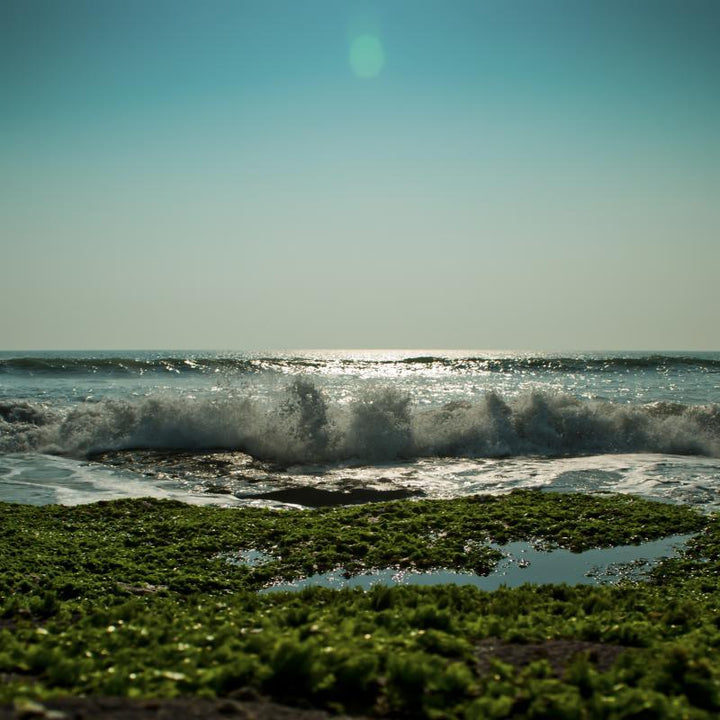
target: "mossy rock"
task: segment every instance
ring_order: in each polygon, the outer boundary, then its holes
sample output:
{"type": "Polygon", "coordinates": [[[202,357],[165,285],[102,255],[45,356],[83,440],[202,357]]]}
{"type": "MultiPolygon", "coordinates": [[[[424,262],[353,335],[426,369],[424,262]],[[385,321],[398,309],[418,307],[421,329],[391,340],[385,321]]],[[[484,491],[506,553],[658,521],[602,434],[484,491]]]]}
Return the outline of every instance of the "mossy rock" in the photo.
{"type": "Polygon", "coordinates": [[[144,697],[225,697],[249,690],[290,705],[356,713],[424,717],[711,718],[720,713],[720,598],[717,568],[720,561],[720,522],[688,508],[623,496],[595,496],[521,491],[498,497],[480,496],[451,500],[400,501],[312,511],[274,511],[252,508],[193,507],[172,501],[128,500],[74,507],[0,505],[0,703],[69,695],[144,697]],[[529,540],[576,551],[697,532],[686,556],[663,562],[647,582],[605,586],[542,585],[483,592],[469,586],[376,587],[369,591],[313,588],[296,593],[257,594],[266,583],[346,566],[358,571],[390,565],[412,568],[446,567],[487,573],[498,557],[487,543],[529,540]],[[265,552],[274,559],[254,566],[227,562],[227,554],[249,550],[265,552]],[[488,642],[499,650],[488,657],[488,642]]]}

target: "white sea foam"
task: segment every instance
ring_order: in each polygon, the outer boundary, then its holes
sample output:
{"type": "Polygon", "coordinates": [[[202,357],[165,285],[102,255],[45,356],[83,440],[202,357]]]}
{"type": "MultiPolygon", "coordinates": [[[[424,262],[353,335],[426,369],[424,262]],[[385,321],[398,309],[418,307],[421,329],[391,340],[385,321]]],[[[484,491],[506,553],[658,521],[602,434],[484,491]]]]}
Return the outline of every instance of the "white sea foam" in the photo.
{"type": "Polygon", "coordinates": [[[95,464],[70,458],[30,453],[0,456],[0,501],[37,505],[52,504],[74,505],[114,499],[138,497],[149,497],[180,500],[192,504],[208,504],[231,505],[246,504],[232,496],[214,494],[196,490],[193,486],[166,478],[155,477],[151,480],[130,471],[95,464]]]}
{"type": "Polygon", "coordinates": [[[455,401],[436,407],[421,406],[393,387],[372,386],[348,399],[331,400],[311,382],[300,378],[271,398],[187,396],[161,393],[138,399],[107,399],[79,404],[65,410],[28,402],[5,402],[0,409],[0,452],[40,452],[82,457],[101,451],[134,448],[156,448],[195,451],[220,448],[244,451],[255,457],[283,465],[312,462],[335,463],[352,459],[373,462],[429,457],[486,458],[529,456],[550,457],[613,453],[664,453],[720,457],[720,408],[716,405],[686,405],[664,402],[637,404],[582,399],[554,391],[532,390],[507,398],[490,391],[471,401],[455,401]]]}
{"type": "Polygon", "coordinates": [[[348,489],[405,490],[442,498],[478,492],[501,493],[518,486],[594,492],[620,491],[709,508],[720,508],[720,353],[673,354],[609,353],[559,355],[430,351],[400,352],[321,351],[301,353],[38,353],[21,356],[0,352],[0,498],[25,502],[79,502],[147,494],[222,503],[276,502],[249,497],[286,488],[311,487],[334,491],[339,499],[348,489]],[[239,450],[254,456],[228,454],[214,465],[209,449],[239,450]],[[133,448],[141,451],[98,456],[93,453],[133,448]]]}

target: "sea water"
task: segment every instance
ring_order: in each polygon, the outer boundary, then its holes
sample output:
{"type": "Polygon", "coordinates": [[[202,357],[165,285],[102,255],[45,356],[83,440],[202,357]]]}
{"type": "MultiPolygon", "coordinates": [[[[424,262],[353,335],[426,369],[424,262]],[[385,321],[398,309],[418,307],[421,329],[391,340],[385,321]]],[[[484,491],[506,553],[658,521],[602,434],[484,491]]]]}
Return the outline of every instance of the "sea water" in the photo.
{"type": "Polygon", "coordinates": [[[121,497],[153,496],[224,505],[258,504],[271,506],[329,504],[406,495],[449,498],[474,493],[501,493],[524,486],[554,491],[622,492],[714,510],[720,507],[720,353],[531,353],[468,351],[317,351],[260,353],[180,352],[0,352],[0,500],[27,503],[81,503],[121,497]]]}

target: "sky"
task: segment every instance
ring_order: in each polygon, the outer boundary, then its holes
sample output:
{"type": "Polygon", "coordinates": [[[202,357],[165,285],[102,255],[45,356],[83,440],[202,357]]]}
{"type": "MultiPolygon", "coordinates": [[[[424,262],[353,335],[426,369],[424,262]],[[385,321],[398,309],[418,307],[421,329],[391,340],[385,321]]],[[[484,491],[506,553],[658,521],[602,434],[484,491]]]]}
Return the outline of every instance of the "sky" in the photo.
{"type": "Polygon", "coordinates": [[[214,349],[349,348],[600,349],[720,349],[720,3],[715,0],[356,0],[1,0],[0,22],[0,349],[214,349]]]}

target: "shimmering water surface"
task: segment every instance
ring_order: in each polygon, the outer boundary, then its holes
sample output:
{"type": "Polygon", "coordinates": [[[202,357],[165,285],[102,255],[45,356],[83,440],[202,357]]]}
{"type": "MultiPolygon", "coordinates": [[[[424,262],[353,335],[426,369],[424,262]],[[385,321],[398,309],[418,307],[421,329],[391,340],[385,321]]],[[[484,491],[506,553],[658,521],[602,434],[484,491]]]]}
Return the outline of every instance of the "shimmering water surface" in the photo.
{"type": "Polygon", "coordinates": [[[517,487],[540,487],[559,491],[626,492],[713,509],[720,504],[720,353],[582,353],[548,354],[469,351],[316,351],[254,354],[181,352],[97,353],[0,353],[0,499],[18,502],[71,504],[111,498],[149,495],[216,504],[325,505],[407,495],[449,497],[479,492],[501,493],[517,487]]]}

